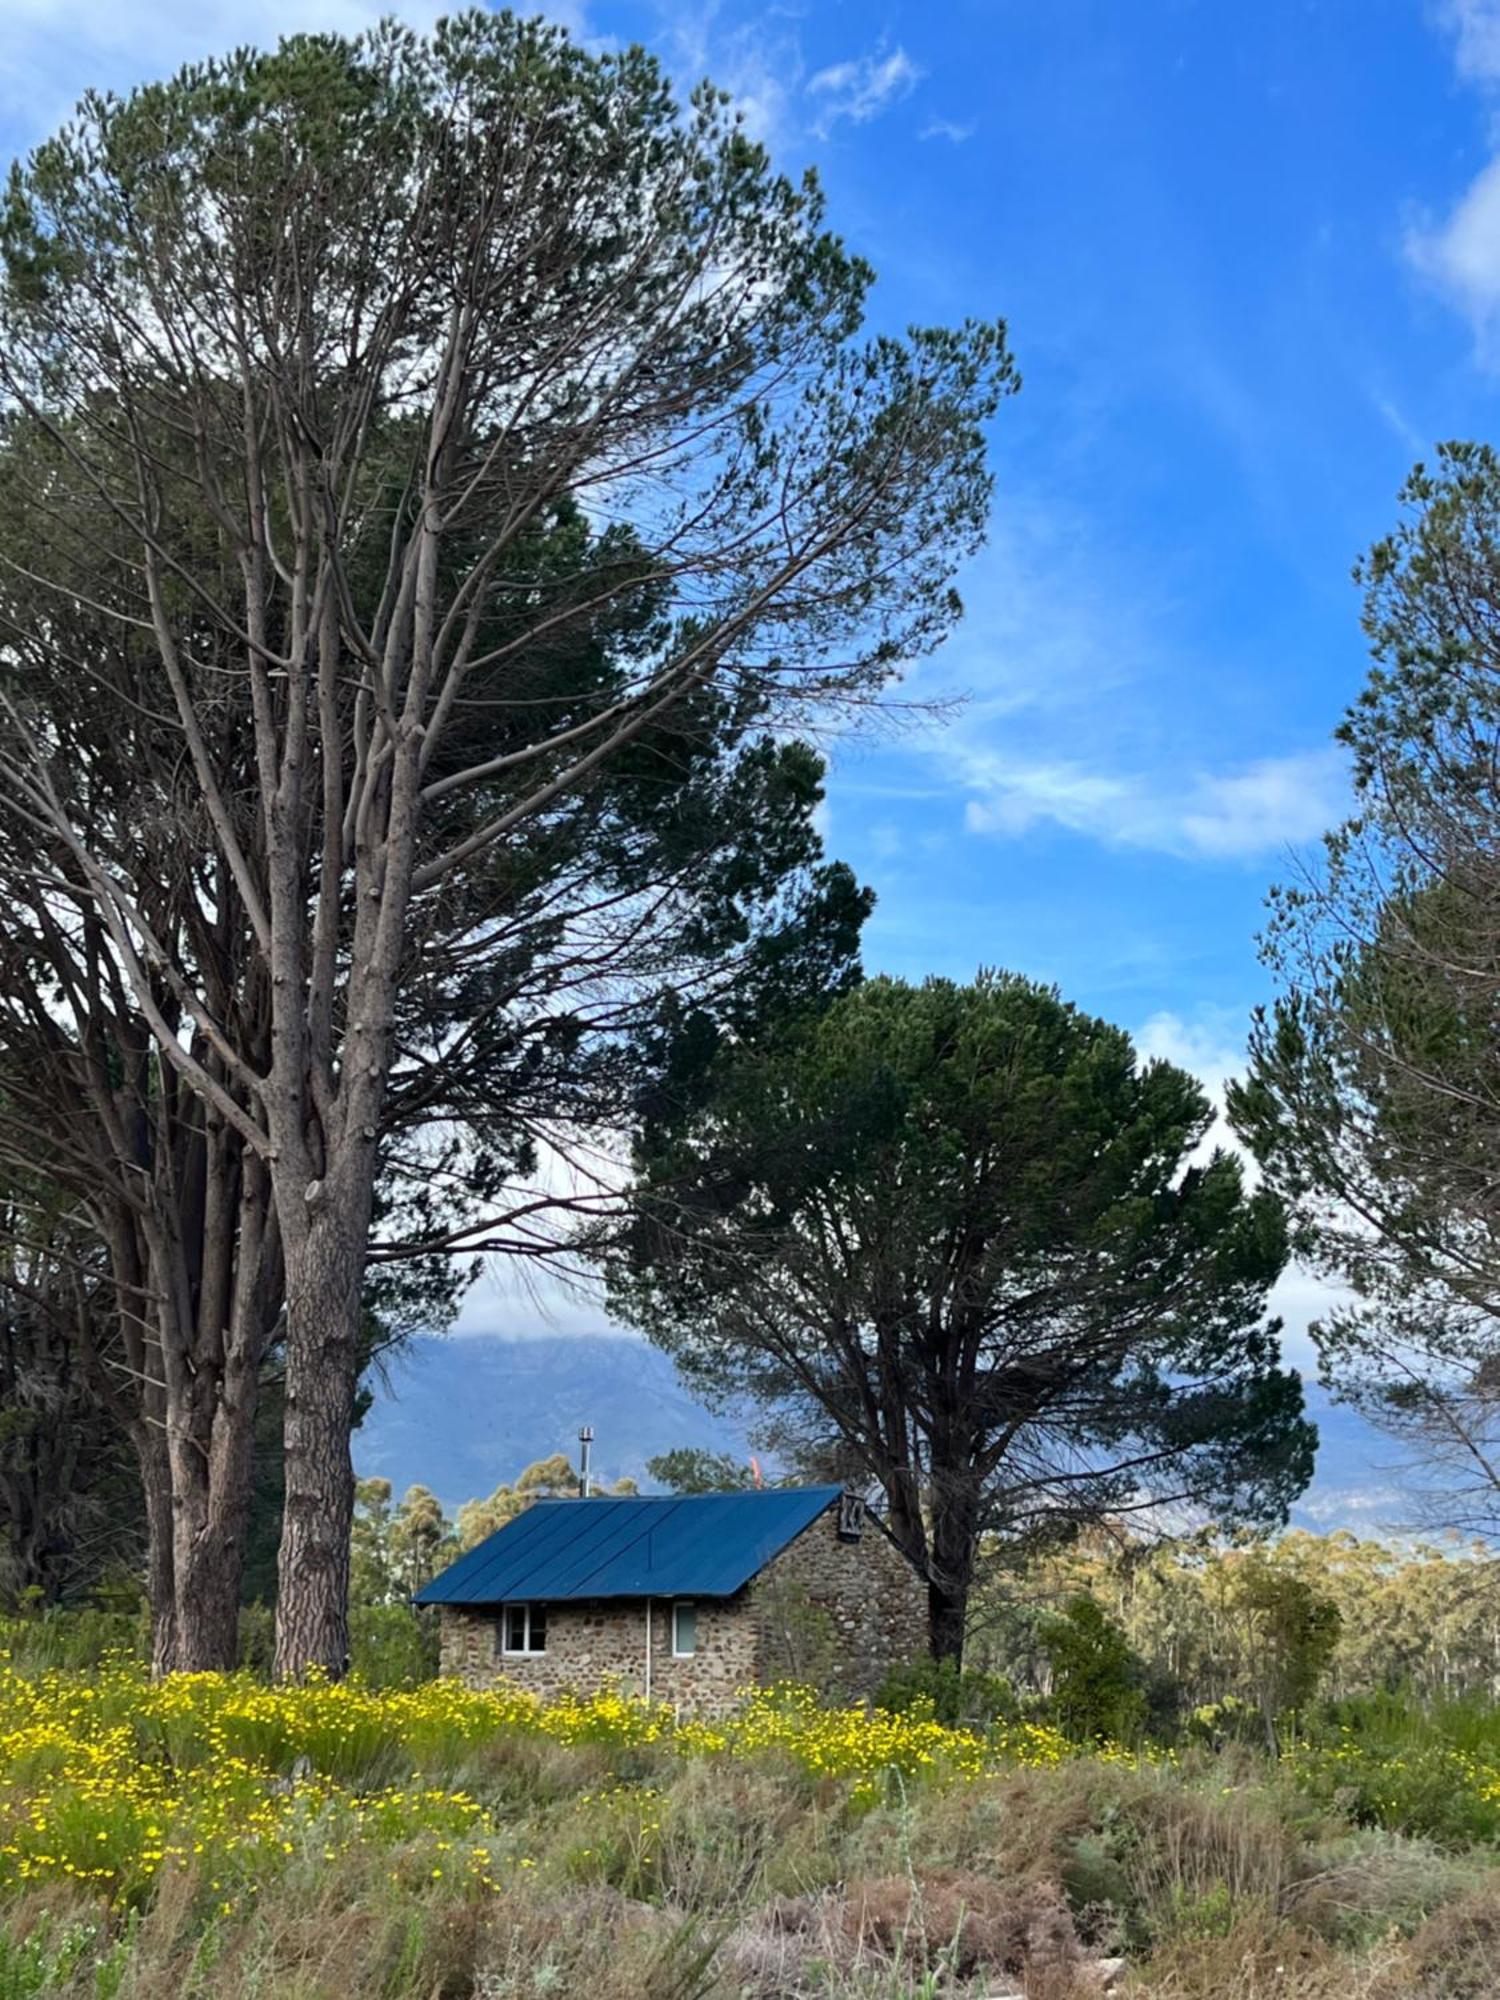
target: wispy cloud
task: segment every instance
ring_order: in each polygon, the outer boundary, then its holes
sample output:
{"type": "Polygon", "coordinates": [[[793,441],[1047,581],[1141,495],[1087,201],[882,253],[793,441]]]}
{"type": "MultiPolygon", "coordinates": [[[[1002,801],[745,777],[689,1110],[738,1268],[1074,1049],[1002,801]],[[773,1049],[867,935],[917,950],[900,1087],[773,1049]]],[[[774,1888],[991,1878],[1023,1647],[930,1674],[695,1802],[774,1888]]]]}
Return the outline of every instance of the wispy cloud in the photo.
{"type": "MultiPolygon", "coordinates": [[[[452,8],[439,0],[153,0],[150,6],[119,5],[119,0],[73,0],[64,8],[55,0],[7,0],[0,46],[0,142],[13,151],[34,144],[67,117],[84,91],[93,87],[120,91],[170,72],[179,65],[248,44],[264,46],[289,33],[329,31],[355,33],[389,14],[423,29],[452,8]]],[[[586,28],[584,0],[540,0],[525,11],[543,13],[579,33],[586,28]]]]}
{"type": "Polygon", "coordinates": [[[1500,82],[1500,0],[1446,0],[1439,13],[1440,20],[1454,35],[1456,61],[1460,74],[1468,80],[1480,82],[1500,82]]]}
{"type": "Polygon", "coordinates": [[[976,121],[958,121],[947,118],[934,118],[919,131],[918,138],[924,142],[940,139],[956,144],[962,144],[972,138],[978,129],[976,121]]]}
{"type": "Polygon", "coordinates": [[[857,124],[869,122],[909,95],[923,75],[919,67],[899,45],[889,51],[884,48],[825,67],[808,79],[807,92],[822,102],[815,130],[824,135],[841,119],[857,124]]]}
{"type": "Polygon", "coordinates": [[[955,752],[959,780],[969,793],[964,822],[973,833],[1017,836],[1045,823],[1119,847],[1133,847],[1211,861],[1255,859],[1316,837],[1338,820],[1346,795],[1342,754],[1327,748],[1262,759],[1235,770],[1200,772],[1185,781],[1168,772],[1116,773],[1073,761],[1035,763],[1010,759],[989,750],[960,747],[955,752]]]}
{"type": "Polygon", "coordinates": [[[806,69],[794,20],[772,9],[742,22],[727,18],[720,0],[658,0],[658,42],[669,72],[682,90],[705,75],[729,94],[748,134],[778,152],[796,139],[800,120],[794,107],[806,69]]]}
{"type": "MultiPolygon", "coordinates": [[[[1404,251],[1412,267],[1471,322],[1481,358],[1489,365],[1500,365],[1500,157],[1498,153],[1474,178],[1444,217],[1423,216],[1409,225],[1404,236],[1404,251]]],[[[1455,62],[1459,75],[1491,99],[1493,143],[1500,147],[1500,0],[1447,0],[1438,17],[1453,37],[1455,62]]]]}
{"type": "Polygon", "coordinates": [[[1136,1046],[1143,1057],[1163,1059],[1197,1076],[1217,1106],[1223,1107],[1227,1080],[1245,1069],[1247,1017],[1234,1010],[1218,1007],[1204,1007],[1190,1018],[1173,1010],[1161,1010],[1152,1015],[1135,1034],[1136,1046]]]}

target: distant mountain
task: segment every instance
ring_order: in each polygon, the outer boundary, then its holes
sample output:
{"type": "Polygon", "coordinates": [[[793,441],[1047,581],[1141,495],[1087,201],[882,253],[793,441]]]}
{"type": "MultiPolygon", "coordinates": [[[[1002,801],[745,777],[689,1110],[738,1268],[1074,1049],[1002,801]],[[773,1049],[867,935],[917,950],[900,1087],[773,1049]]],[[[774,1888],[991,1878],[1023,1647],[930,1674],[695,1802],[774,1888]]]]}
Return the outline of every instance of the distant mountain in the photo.
{"type": "MultiPolygon", "coordinates": [[[[415,1482],[429,1486],[451,1511],[466,1498],[486,1495],[535,1460],[560,1452],[576,1460],[579,1425],[594,1426],[594,1472],[607,1483],[625,1474],[645,1483],[645,1460],[679,1445],[698,1445],[747,1458],[746,1424],[708,1410],[683,1388],[667,1356],[633,1336],[561,1332],[514,1336],[479,1334],[418,1340],[394,1366],[354,1442],[355,1464],[361,1476],[387,1476],[398,1494],[415,1482]]],[[[1358,1416],[1309,1383],[1308,1410],[1320,1427],[1317,1478],[1293,1512],[1296,1524],[1322,1531],[1343,1527],[1368,1536],[1398,1530],[1410,1513],[1392,1446],[1358,1416]]]]}
{"type": "Polygon", "coordinates": [[[626,1475],[645,1483],[645,1460],[680,1445],[699,1445],[745,1458],[749,1451],[743,1426],[705,1409],[679,1383],[672,1363],[661,1351],[632,1336],[563,1333],[521,1336],[475,1335],[418,1340],[393,1366],[388,1387],[377,1386],[375,1403],[353,1441],[359,1475],[388,1477],[398,1495],[414,1482],[429,1486],[450,1510],[466,1498],[487,1495],[532,1462],[561,1451],[576,1461],[580,1425],[594,1427],[593,1469],[604,1483],[626,1475]]]}
{"type": "Polygon", "coordinates": [[[1293,1509],[1293,1524],[1320,1532],[1343,1528],[1367,1538],[1397,1537],[1421,1526],[1420,1477],[1404,1464],[1398,1447],[1350,1407],[1337,1403],[1314,1381],[1304,1387],[1308,1413],[1319,1428],[1319,1447],[1314,1482],[1293,1509]]]}

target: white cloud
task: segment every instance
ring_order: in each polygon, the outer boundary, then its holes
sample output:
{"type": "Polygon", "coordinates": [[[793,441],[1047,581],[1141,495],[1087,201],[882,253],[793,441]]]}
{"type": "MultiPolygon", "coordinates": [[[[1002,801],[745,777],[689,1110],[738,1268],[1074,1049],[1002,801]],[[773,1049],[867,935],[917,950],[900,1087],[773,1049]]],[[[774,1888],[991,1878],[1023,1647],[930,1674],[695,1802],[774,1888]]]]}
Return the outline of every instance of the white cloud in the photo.
{"type": "Polygon", "coordinates": [[[466,1294],[450,1334],[457,1338],[547,1339],[562,1336],[612,1336],[631,1338],[627,1330],[608,1320],[600,1293],[578,1282],[567,1282],[545,1271],[528,1281],[498,1258],[487,1265],[466,1294]]]}
{"type": "Polygon", "coordinates": [[[1341,753],[1332,748],[1264,758],[1235,771],[1199,773],[1185,781],[1174,772],[1111,773],[1077,761],[1034,762],[960,744],[954,747],[959,783],[970,793],[964,823],[974,833],[1016,836],[1045,823],[1116,846],[1140,848],[1206,860],[1249,860],[1317,837],[1340,818],[1345,794],[1345,767],[1341,753]]]}
{"type": "Polygon", "coordinates": [[[1182,817],[1182,832],[1190,849],[1209,858],[1246,857],[1318,837],[1341,815],[1347,766],[1343,753],[1332,747],[1259,760],[1238,773],[1199,778],[1182,817]]]}
{"type": "Polygon", "coordinates": [[[1245,1018],[1223,1009],[1203,1009],[1192,1021],[1171,1010],[1162,1010],[1151,1017],[1133,1038],[1141,1058],[1163,1060],[1196,1076],[1213,1106],[1214,1120],[1193,1157],[1196,1163],[1206,1160],[1216,1149],[1225,1148],[1242,1153],[1252,1184],[1259,1175],[1230,1128],[1225,1113],[1227,1082],[1245,1069],[1245,1018]]]}
{"type": "MultiPolygon", "coordinates": [[[[1475,332],[1481,358],[1492,365],[1500,361],[1500,157],[1495,157],[1479,172],[1443,219],[1424,218],[1406,230],[1403,249],[1414,269],[1466,316],[1475,332]]],[[[1455,62],[1459,75],[1490,98],[1492,115],[1500,110],[1500,0],[1449,0],[1439,9],[1439,20],[1453,34],[1455,62]]]]}
{"type": "Polygon", "coordinates": [[[1436,226],[1415,226],[1406,233],[1405,248],[1412,265],[1466,315],[1484,343],[1493,336],[1497,312],[1500,308],[1500,160],[1491,161],[1469,186],[1445,221],[1436,226]]]}
{"type": "MultiPolygon", "coordinates": [[[[354,33],[391,14],[419,29],[454,9],[440,0],[153,0],[151,5],[119,4],[119,0],[7,0],[0,46],[0,135],[11,150],[30,146],[60,124],[89,87],[125,92],[135,84],[165,75],[180,65],[247,44],[265,46],[290,33],[329,31],[354,33]]],[[[524,11],[541,12],[578,32],[584,28],[583,0],[549,0],[524,11]]]]}
{"type": "Polygon", "coordinates": [[[1217,1107],[1223,1107],[1227,1080],[1245,1069],[1245,1017],[1227,1009],[1201,1009],[1192,1020],[1172,1010],[1162,1010],[1152,1015],[1133,1037],[1142,1057],[1165,1060],[1196,1075],[1217,1107]]]}
{"type": "Polygon", "coordinates": [[[822,98],[823,107],[815,130],[824,135],[840,118],[855,123],[868,122],[911,93],[923,73],[900,46],[887,52],[878,51],[831,65],[811,76],[806,87],[809,94],[822,98]]]}
{"type": "Polygon", "coordinates": [[[1448,0],[1440,11],[1441,21],[1455,34],[1457,67],[1463,77],[1478,82],[1500,82],[1500,0],[1448,0]]]}
{"type": "Polygon", "coordinates": [[[657,43],[677,87],[684,93],[705,75],[729,94],[748,134],[778,153],[794,141],[798,123],[791,106],[805,68],[795,26],[769,12],[738,24],[725,22],[719,0],[669,0],[659,7],[657,43]]]}
{"type": "Polygon", "coordinates": [[[935,118],[922,128],[918,135],[921,141],[943,139],[955,144],[963,144],[977,132],[977,123],[973,121],[962,122],[946,118],[935,118]]]}

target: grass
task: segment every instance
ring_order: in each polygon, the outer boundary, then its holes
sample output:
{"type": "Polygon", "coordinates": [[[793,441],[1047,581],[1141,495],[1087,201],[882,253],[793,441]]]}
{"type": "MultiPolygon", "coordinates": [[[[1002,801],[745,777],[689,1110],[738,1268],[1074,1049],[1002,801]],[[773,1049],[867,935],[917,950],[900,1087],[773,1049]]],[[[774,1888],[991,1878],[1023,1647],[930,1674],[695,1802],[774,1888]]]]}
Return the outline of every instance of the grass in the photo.
{"type": "Polygon", "coordinates": [[[154,1686],[125,1659],[88,1671],[0,1665],[0,1998],[314,2000],[346,1995],[497,2000],[586,1990],[597,2000],[897,2000],[1025,1989],[1029,2000],[1088,2000],[1099,1956],[1124,1955],[1132,2000],[1474,2000],[1500,1992],[1500,1879],[1489,1812],[1500,1724],[1478,1712],[1412,1719],[1394,1704],[1333,1713],[1274,1770],[1248,1753],[1078,1751],[1040,1724],[947,1730],[919,1707],[903,1716],[821,1709],[804,1693],[759,1696],[723,1723],[675,1725],[667,1712],[610,1696],[542,1707],[518,1692],[473,1693],[449,1684],[268,1688],[248,1677],[184,1676],[154,1686]],[[1440,1812],[1428,1795],[1434,1770],[1455,1798],[1440,1812]],[[1382,1745],[1399,1770],[1376,1781],[1382,1745]]]}

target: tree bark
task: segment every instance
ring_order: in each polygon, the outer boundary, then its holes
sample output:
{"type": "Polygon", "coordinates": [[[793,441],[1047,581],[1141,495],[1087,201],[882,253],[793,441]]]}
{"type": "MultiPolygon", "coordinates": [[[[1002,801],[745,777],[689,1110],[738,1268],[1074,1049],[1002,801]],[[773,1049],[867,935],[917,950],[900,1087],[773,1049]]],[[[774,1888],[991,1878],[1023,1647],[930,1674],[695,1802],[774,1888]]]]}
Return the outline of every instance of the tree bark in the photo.
{"type": "Polygon", "coordinates": [[[934,1468],[931,1510],[929,1574],[929,1641],[934,1658],[961,1665],[965,1639],[968,1601],[972,1582],[978,1526],[979,1501],[967,1478],[948,1478],[934,1468]]]}
{"type": "Polygon", "coordinates": [[[183,1439],[174,1476],[174,1583],[177,1640],[175,1666],[180,1671],[231,1671],[237,1663],[239,1607],[254,1471],[253,1458],[259,1367],[241,1354],[225,1369],[223,1380],[215,1384],[206,1433],[183,1439]]]}
{"type": "Polygon", "coordinates": [[[154,1678],[175,1670],[177,1662],[176,1595],[174,1583],[172,1493],[164,1436],[141,1423],[131,1432],[140,1469],[147,1524],[146,1590],[151,1626],[151,1671],[154,1678]]]}
{"type": "Polygon", "coordinates": [[[349,1664],[348,1585],[355,1483],[350,1448],[359,1365],[362,1279],[369,1222],[369,1192],[359,1213],[357,1188],[345,1214],[327,1213],[316,1220],[288,1258],[284,1447],[285,1497],[279,1556],[275,1672],[278,1679],[300,1677],[311,1667],[338,1678],[349,1664]]]}

